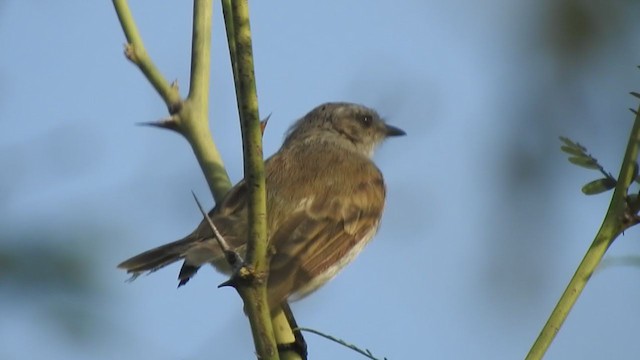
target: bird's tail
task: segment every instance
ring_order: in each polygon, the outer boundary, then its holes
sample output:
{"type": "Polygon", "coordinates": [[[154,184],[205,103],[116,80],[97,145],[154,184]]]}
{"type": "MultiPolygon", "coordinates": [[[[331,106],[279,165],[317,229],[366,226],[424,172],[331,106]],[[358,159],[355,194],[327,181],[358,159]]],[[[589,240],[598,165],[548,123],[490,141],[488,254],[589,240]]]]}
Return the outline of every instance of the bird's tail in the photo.
{"type": "Polygon", "coordinates": [[[188,237],[171,243],[169,243],[144,252],[126,260],[119,264],[117,267],[123,269],[132,274],[132,279],[134,279],[141,274],[145,272],[153,272],[166,266],[182,259],[186,256],[186,252],[194,245],[194,240],[188,237]]]}

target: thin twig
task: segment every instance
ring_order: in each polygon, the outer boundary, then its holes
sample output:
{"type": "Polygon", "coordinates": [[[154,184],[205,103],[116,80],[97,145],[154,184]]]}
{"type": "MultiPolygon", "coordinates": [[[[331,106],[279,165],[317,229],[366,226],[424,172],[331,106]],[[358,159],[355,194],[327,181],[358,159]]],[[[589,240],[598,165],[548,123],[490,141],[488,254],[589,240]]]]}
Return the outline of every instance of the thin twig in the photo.
{"type": "MultiPolygon", "coordinates": [[[[366,349],[361,349],[355,345],[348,343],[343,340],[310,328],[298,327],[293,330],[296,331],[303,331],[315,334],[337,343],[354,351],[370,359],[375,360],[381,360],[375,357],[370,350],[366,349]]],[[[385,356],[382,360],[388,360],[385,356]]]]}

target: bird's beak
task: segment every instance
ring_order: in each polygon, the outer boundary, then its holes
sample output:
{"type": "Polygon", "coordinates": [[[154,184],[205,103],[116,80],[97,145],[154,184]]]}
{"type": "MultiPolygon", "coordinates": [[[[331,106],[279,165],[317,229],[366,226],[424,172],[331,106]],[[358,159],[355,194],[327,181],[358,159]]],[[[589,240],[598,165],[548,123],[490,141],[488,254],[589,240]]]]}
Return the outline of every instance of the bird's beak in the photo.
{"type": "Polygon", "coordinates": [[[386,135],[387,137],[398,136],[402,136],[406,135],[406,132],[403,130],[397,127],[392,126],[387,124],[385,124],[386,135]]]}

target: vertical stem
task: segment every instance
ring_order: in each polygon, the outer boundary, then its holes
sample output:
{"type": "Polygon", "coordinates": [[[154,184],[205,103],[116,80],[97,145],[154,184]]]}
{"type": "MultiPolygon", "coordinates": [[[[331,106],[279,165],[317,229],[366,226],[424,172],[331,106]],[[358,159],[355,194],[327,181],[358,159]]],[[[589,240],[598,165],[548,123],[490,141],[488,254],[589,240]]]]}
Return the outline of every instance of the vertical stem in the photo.
{"type": "Polygon", "coordinates": [[[231,187],[231,183],[225,170],[223,162],[217,148],[213,142],[208,120],[208,101],[210,82],[211,33],[212,13],[213,9],[212,0],[194,0],[194,8],[192,38],[191,72],[189,94],[180,112],[178,122],[182,133],[192,146],[195,155],[202,169],[216,203],[220,202],[231,187]]]}
{"type": "MultiPolygon", "coordinates": [[[[236,91],[236,95],[239,100],[242,97],[238,74],[238,64],[236,45],[236,39],[233,16],[232,0],[222,0],[222,7],[227,37],[230,56],[236,91]]],[[[277,344],[285,344],[289,345],[297,341],[296,337],[287,318],[280,309],[275,314],[271,313],[271,320],[274,334],[277,344]]],[[[286,350],[280,352],[280,358],[290,360],[300,360],[301,356],[294,351],[286,350]]],[[[300,333],[300,342],[304,343],[304,339],[300,333]]],[[[293,320],[293,314],[290,314],[290,315],[293,320]]]]}
{"type": "Polygon", "coordinates": [[[239,97],[238,93],[239,89],[237,71],[237,62],[236,43],[233,21],[233,12],[231,2],[233,0],[222,0],[222,7],[224,19],[230,57],[236,92],[236,96],[239,97]]]}
{"type": "Polygon", "coordinates": [[[255,278],[250,284],[239,286],[238,289],[244,301],[246,311],[250,321],[257,354],[260,359],[279,359],[274,336],[267,299],[266,283],[268,271],[269,259],[267,253],[267,227],[265,175],[262,148],[262,135],[259,116],[257,95],[255,81],[249,13],[248,0],[233,0],[231,4],[236,51],[236,89],[243,141],[245,178],[248,190],[248,221],[249,227],[245,260],[249,268],[253,271],[255,278]]]}
{"type": "Polygon", "coordinates": [[[239,87],[238,108],[240,115],[245,163],[245,178],[249,191],[249,211],[248,218],[250,226],[249,237],[247,248],[246,261],[253,267],[256,272],[263,272],[267,270],[268,264],[266,257],[267,252],[266,231],[266,197],[265,178],[262,148],[262,136],[261,132],[254,72],[251,35],[247,0],[237,0],[232,2],[234,29],[235,27],[238,82],[239,87]]]}
{"type": "Polygon", "coordinates": [[[192,33],[192,53],[191,64],[190,85],[188,98],[206,113],[208,113],[208,100],[210,77],[211,30],[212,14],[212,0],[194,0],[193,26],[192,33]]]}

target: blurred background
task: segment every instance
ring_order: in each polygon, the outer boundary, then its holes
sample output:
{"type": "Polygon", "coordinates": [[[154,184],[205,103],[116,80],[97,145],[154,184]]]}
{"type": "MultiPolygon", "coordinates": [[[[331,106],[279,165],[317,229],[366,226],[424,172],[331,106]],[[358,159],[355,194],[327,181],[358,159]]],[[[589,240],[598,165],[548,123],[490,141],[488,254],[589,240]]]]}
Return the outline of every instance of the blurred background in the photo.
{"type": "MultiPolygon", "coordinates": [[[[273,114],[264,138],[266,156],[276,151],[288,126],[316,105],[335,100],[357,102],[374,107],[393,124],[405,129],[409,136],[388,141],[374,157],[387,178],[388,204],[378,237],[351,266],[313,296],[293,305],[299,324],[338,336],[389,359],[523,359],[599,228],[612,193],[586,198],[579,189],[598,174],[569,164],[559,149],[560,134],[582,143],[615,175],[619,169],[637,103],[627,92],[640,90],[640,28],[637,1],[402,1],[374,3],[361,1],[250,2],[261,115],[273,114]]],[[[178,264],[126,284],[127,275],[114,267],[124,258],[188,234],[201,219],[189,191],[193,190],[212,207],[207,186],[187,142],[173,133],[133,125],[165,117],[166,107],[143,76],[122,54],[125,39],[110,1],[0,1],[0,359],[252,359],[254,345],[236,292],[215,287],[226,279],[208,267],[186,286],[176,291],[178,264]]],[[[629,230],[612,246],[600,271],[594,275],[547,354],[548,359],[631,359],[640,352],[639,266],[627,265],[640,257],[637,228],[629,230]]],[[[184,1],[130,0],[149,53],[169,80],[178,79],[184,96],[188,83],[192,4],[184,1]]],[[[241,145],[233,85],[219,1],[215,0],[210,125],[234,183],[242,178],[241,145]]],[[[358,354],[308,334],[311,359],[362,359],[358,354]]]]}

